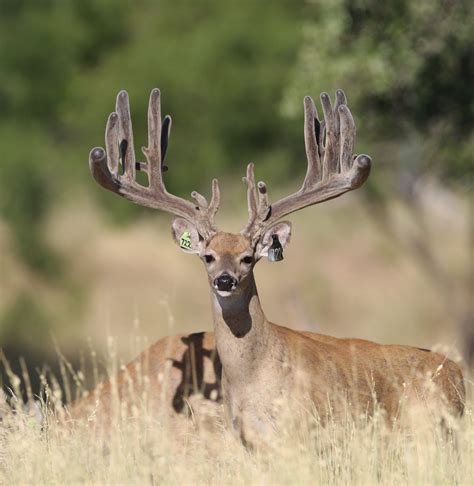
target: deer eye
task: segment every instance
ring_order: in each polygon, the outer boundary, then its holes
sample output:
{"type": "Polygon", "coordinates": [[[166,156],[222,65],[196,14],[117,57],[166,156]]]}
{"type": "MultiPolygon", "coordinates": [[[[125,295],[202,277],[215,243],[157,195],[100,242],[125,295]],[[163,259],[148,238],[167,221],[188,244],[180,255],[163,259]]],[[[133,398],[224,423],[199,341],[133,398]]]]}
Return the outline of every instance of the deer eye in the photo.
{"type": "Polygon", "coordinates": [[[208,254],[204,256],[204,258],[207,264],[208,264],[212,263],[215,259],[213,255],[209,254],[208,254]]]}
{"type": "Polygon", "coordinates": [[[253,257],[251,256],[247,256],[243,258],[242,257],[241,263],[250,264],[253,262],[253,257]]]}

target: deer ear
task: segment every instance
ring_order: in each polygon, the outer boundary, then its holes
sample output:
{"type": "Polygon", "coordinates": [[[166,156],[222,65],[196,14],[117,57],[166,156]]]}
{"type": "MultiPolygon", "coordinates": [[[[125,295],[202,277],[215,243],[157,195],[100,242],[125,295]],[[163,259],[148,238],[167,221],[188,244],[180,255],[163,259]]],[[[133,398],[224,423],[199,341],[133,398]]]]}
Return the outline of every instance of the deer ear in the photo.
{"type": "Polygon", "coordinates": [[[257,260],[268,255],[270,248],[274,242],[276,236],[283,250],[289,242],[291,238],[291,223],[285,221],[276,224],[267,229],[263,235],[258,243],[256,248],[255,257],[257,260]]]}
{"type": "Polygon", "coordinates": [[[203,245],[203,239],[199,234],[195,226],[191,223],[182,218],[175,218],[172,223],[172,235],[174,240],[182,250],[187,253],[199,254],[203,245]]]}

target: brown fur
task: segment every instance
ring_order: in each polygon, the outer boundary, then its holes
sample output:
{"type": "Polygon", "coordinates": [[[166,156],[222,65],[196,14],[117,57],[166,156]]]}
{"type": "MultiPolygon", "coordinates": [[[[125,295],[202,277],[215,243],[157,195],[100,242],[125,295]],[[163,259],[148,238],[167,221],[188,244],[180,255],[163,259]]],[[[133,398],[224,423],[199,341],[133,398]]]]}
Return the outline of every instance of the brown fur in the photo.
{"type": "MultiPolygon", "coordinates": [[[[146,386],[156,412],[171,420],[179,415],[189,416],[194,396],[203,397],[191,412],[198,420],[203,412],[207,415],[220,415],[222,399],[221,382],[221,364],[215,348],[215,339],[213,331],[186,335],[169,336],[161,339],[141,354],[116,376],[117,396],[121,400],[127,400],[140,395],[143,385],[138,374],[146,374],[150,381],[146,386]],[[132,386],[128,383],[131,377],[132,386]]],[[[325,355],[335,355],[339,370],[347,370],[338,376],[342,386],[348,387],[358,381],[364,387],[364,394],[368,395],[370,382],[365,375],[354,377],[347,371],[353,368],[346,363],[365,361],[370,364],[366,369],[371,370],[375,394],[392,417],[396,413],[401,384],[405,381],[415,387],[422,385],[420,377],[428,373],[436,376],[435,381],[445,395],[453,414],[462,415],[465,394],[462,374],[457,364],[442,355],[408,346],[383,345],[360,339],[341,339],[315,333],[294,331],[281,327],[275,327],[285,340],[290,336],[299,336],[317,342],[325,355]],[[436,373],[441,364],[443,369],[436,373]]],[[[70,404],[69,411],[72,418],[93,418],[93,422],[107,426],[112,416],[113,393],[111,382],[106,382],[91,392],[89,396],[70,404]]],[[[310,348],[311,360],[315,366],[322,358],[314,355],[310,348]]],[[[307,343],[302,348],[303,353],[309,351],[304,349],[315,345],[307,343]]],[[[335,367],[330,373],[335,374],[335,367]]]]}
{"type": "Polygon", "coordinates": [[[207,249],[212,250],[221,255],[224,254],[232,256],[232,257],[237,256],[249,250],[249,245],[250,243],[248,238],[242,235],[237,235],[229,233],[223,232],[219,232],[211,238],[207,245],[207,249]]]}
{"type": "Polygon", "coordinates": [[[249,240],[241,235],[218,233],[206,244],[205,252],[213,252],[217,259],[207,267],[210,282],[222,271],[229,271],[238,279],[239,284],[232,297],[219,297],[217,290],[212,291],[215,333],[210,332],[165,337],[145,351],[118,374],[115,380],[98,387],[91,395],[72,404],[69,411],[72,417],[95,417],[94,422],[106,425],[114,417],[113,403],[126,403],[125,415],[132,415],[145,390],[151,399],[153,412],[174,419],[191,415],[196,421],[203,417],[221,415],[223,400],[227,419],[246,442],[253,441],[256,434],[267,434],[265,423],[268,418],[275,419],[279,414],[274,405],[275,398],[309,400],[313,403],[323,419],[330,412],[334,417],[344,413],[343,404],[349,402],[354,414],[371,412],[375,406],[380,406],[390,421],[397,418],[402,397],[406,396],[409,401],[428,402],[435,408],[445,406],[451,415],[460,416],[463,411],[465,392],[461,370],[455,363],[440,354],[409,346],[383,345],[360,339],[342,339],[309,332],[300,332],[268,322],[261,308],[253,276],[253,266],[240,265],[242,255],[251,251],[249,240]],[[119,400],[113,400],[114,392],[119,400]]]}

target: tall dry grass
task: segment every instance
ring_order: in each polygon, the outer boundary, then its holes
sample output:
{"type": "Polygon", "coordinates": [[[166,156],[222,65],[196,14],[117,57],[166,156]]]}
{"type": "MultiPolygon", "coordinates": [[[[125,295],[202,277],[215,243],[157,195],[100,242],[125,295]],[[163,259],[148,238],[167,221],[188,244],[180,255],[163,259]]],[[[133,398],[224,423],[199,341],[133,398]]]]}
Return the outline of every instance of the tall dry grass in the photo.
{"type": "MultiPolygon", "coordinates": [[[[330,421],[322,425],[316,411],[297,412],[299,427],[281,425],[271,445],[259,450],[249,451],[231,434],[219,416],[211,423],[200,423],[191,419],[176,423],[162,418],[143,396],[132,396],[136,407],[132,415],[121,413],[124,409],[116,396],[112,413],[112,427],[103,430],[95,427],[94,415],[73,422],[62,407],[62,393],[54,379],[44,377],[43,400],[39,405],[44,419],[40,425],[34,411],[14,401],[15,413],[3,403],[4,416],[0,428],[0,484],[7,484],[217,484],[248,485],[279,484],[422,485],[471,485],[474,481],[474,421],[472,401],[468,402],[464,417],[454,423],[454,432],[448,435],[428,412],[413,414],[390,429],[381,412],[377,411],[370,417],[351,417],[349,404],[347,416],[330,421]]],[[[13,385],[19,387],[25,377],[10,377],[13,385]]],[[[117,368],[111,357],[110,372],[117,368]]]]}

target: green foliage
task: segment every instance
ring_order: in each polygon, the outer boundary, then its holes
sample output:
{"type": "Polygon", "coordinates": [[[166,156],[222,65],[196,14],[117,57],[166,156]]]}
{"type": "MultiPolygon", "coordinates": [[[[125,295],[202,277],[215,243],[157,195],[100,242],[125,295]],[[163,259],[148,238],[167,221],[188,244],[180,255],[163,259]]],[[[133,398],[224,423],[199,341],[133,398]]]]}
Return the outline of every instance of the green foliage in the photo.
{"type": "Polygon", "coordinates": [[[24,128],[25,143],[20,143],[17,128],[14,124],[6,125],[0,123],[0,137],[2,141],[2,151],[5,155],[0,166],[0,180],[2,181],[0,193],[0,210],[3,220],[8,223],[11,230],[13,247],[18,257],[32,268],[49,276],[58,270],[58,261],[46,245],[42,233],[42,225],[53,196],[53,187],[56,183],[51,165],[55,153],[44,145],[44,133],[33,125],[24,128]]]}
{"type": "Polygon", "coordinates": [[[0,105],[2,118],[26,120],[34,120],[42,124],[50,125],[55,122],[59,124],[58,113],[61,105],[69,94],[68,90],[73,77],[82,66],[98,62],[102,55],[111,47],[123,40],[126,23],[126,11],[123,7],[131,2],[127,0],[95,2],[91,0],[31,0],[20,2],[3,2],[1,6],[0,27],[0,63],[2,67],[0,90],[0,105]]]}
{"type": "Polygon", "coordinates": [[[79,71],[98,63],[107,50],[121,43],[126,38],[127,10],[131,5],[128,0],[94,2],[90,0],[53,0],[12,2],[3,0],[0,4],[0,135],[3,156],[0,171],[0,216],[10,225],[17,254],[33,269],[47,275],[57,274],[59,260],[47,246],[42,230],[45,218],[52,202],[60,196],[59,190],[67,179],[61,165],[61,153],[69,138],[61,116],[61,107],[71,95],[70,88],[72,81],[79,71]]]}
{"type": "Polygon", "coordinates": [[[390,163],[405,162],[414,171],[437,171],[442,177],[468,182],[468,173],[472,163],[474,108],[474,93],[471,86],[474,75],[474,64],[472,59],[474,10],[472,3],[466,0],[451,2],[424,0],[413,2],[406,0],[394,0],[387,2],[368,0],[322,2],[314,1],[314,16],[306,24],[304,45],[301,50],[293,82],[287,94],[286,109],[291,113],[295,112],[294,95],[342,87],[349,94],[351,105],[362,127],[362,145],[366,144],[378,160],[387,160],[386,142],[399,144],[399,149],[388,156],[390,163]]]}

